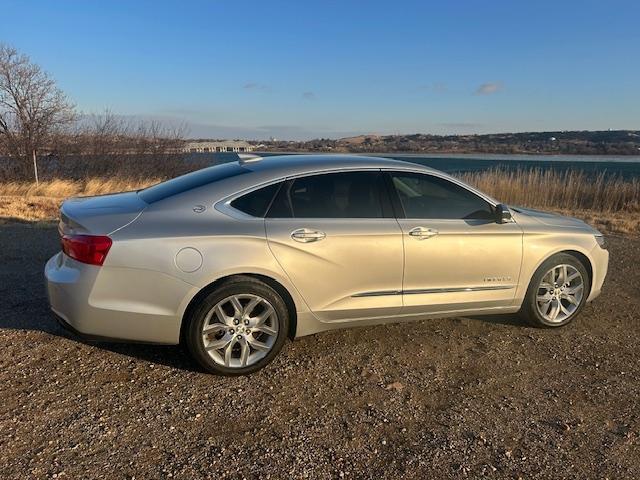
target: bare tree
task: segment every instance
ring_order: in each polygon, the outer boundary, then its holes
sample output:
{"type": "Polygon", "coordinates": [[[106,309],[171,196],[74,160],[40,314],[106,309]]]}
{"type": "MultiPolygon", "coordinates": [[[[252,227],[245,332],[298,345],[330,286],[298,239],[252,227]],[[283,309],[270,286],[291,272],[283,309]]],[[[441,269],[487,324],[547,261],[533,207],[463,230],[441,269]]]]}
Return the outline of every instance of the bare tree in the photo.
{"type": "Polygon", "coordinates": [[[38,151],[42,149],[53,133],[72,123],[75,117],[74,106],[57,86],[52,78],[37,65],[31,62],[29,57],[6,45],[0,44],[0,142],[9,155],[26,161],[32,156],[36,183],[38,182],[37,158],[38,151]]]}
{"type": "Polygon", "coordinates": [[[81,121],[77,122],[76,139],[78,153],[98,157],[121,155],[161,155],[176,154],[181,150],[187,130],[186,124],[165,124],[155,120],[147,120],[142,118],[130,117],[114,114],[109,108],[98,114],[80,115],[81,121]]]}

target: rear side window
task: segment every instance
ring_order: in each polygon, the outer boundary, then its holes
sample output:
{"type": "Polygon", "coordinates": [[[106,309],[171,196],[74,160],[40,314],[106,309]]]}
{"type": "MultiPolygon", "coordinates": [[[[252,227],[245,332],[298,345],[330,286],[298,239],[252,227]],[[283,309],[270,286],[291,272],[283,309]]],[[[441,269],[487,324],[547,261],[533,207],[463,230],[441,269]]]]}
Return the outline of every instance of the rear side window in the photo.
{"type": "Polygon", "coordinates": [[[251,171],[242,167],[236,162],[230,162],[189,173],[144,189],[138,192],[143,201],[150,204],[187,191],[221,180],[250,172],[251,171]]]}
{"type": "Polygon", "coordinates": [[[280,187],[282,183],[278,183],[258,189],[233,200],[230,205],[234,208],[254,217],[264,217],[271,203],[274,196],[280,187]]]}
{"type": "Polygon", "coordinates": [[[275,218],[383,218],[383,208],[381,194],[381,176],[379,172],[346,172],[316,175],[298,178],[281,188],[268,213],[268,217],[275,218]]]}
{"type": "Polygon", "coordinates": [[[425,174],[399,173],[391,173],[392,182],[405,214],[406,218],[431,219],[492,219],[493,215],[491,207],[488,202],[463,187],[443,178],[425,174]]]}

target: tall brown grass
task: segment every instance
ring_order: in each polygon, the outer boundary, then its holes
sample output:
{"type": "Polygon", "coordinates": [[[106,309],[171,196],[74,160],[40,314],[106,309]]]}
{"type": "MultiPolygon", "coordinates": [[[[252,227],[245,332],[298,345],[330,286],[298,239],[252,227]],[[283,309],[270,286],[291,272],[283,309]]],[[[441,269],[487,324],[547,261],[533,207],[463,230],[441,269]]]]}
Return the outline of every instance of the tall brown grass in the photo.
{"type": "Polygon", "coordinates": [[[90,196],[116,192],[129,191],[140,189],[159,182],[164,178],[121,178],[117,177],[107,178],[101,178],[99,177],[82,180],[68,180],[58,179],[42,182],[38,185],[31,182],[8,182],[0,183],[0,196],[48,197],[59,198],[66,198],[74,196],[90,196]]]}
{"type": "MultiPolygon", "coordinates": [[[[556,211],[582,218],[605,232],[640,234],[640,181],[636,179],[627,180],[620,177],[603,173],[593,177],[579,171],[492,170],[459,175],[463,180],[506,204],[556,211]]],[[[33,221],[55,218],[60,204],[65,198],[76,196],[87,196],[140,189],[171,177],[174,172],[168,173],[163,170],[157,170],[167,176],[157,175],[142,177],[119,173],[110,177],[93,177],[76,180],[57,179],[41,182],[39,186],[29,182],[0,182],[0,223],[8,221],[33,221]]]]}
{"type": "MultiPolygon", "coordinates": [[[[587,175],[580,171],[569,171],[515,170],[511,171],[494,169],[487,171],[467,173],[459,175],[461,179],[504,203],[529,207],[572,210],[590,210],[604,212],[640,212],[640,180],[634,179],[627,180],[618,176],[601,173],[594,177],[587,175]]],[[[12,196],[65,198],[73,196],[87,196],[140,189],[164,180],[167,176],[134,177],[117,175],[110,177],[99,177],[76,180],[55,179],[41,183],[37,186],[30,182],[0,182],[0,196],[12,196]]]]}
{"type": "Polygon", "coordinates": [[[604,172],[592,177],[581,171],[527,170],[505,170],[495,169],[489,171],[466,173],[458,177],[500,201],[507,204],[546,209],[581,210],[591,210],[605,213],[616,212],[640,212],[640,180],[636,178],[629,180],[604,172]]]}

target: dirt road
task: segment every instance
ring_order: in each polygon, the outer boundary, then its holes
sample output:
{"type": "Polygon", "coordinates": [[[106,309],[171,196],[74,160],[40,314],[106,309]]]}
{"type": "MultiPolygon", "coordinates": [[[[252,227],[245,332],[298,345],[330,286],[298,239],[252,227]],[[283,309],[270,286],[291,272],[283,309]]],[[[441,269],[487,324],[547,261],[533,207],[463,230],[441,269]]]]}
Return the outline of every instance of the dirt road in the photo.
{"type": "Polygon", "coordinates": [[[0,478],[221,478],[478,478],[639,478],[640,470],[640,239],[609,238],[612,261],[603,295],[587,307],[578,322],[560,330],[542,330],[525,327],[515,318],[461,318],[325,333],[288,343],[277,360],[264,371],[247,378],[220,378],[201,373],[178,347],[83,343],[61,331],[48,310],[42,279],[43,262],[59,248],[55,227],[0,226],[0,478]]]}

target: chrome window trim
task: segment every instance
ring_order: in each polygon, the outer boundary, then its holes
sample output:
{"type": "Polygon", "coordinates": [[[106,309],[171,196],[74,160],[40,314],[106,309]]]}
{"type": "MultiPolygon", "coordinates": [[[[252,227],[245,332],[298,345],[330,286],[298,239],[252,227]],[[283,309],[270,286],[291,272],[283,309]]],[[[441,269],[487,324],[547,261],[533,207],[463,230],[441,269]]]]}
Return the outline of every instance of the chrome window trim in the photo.
{"type": "Polygon", "coordinates": [[[394,167],[383,167],[381,170],[388,173],[393,173],[394,171],[401,172],[415,173],[423,175],[432,176],[448,181],[457,185],[475,195],[488,203],[494,208],[500,203],[496,200],[471,186],[443,172],[431,171],[426,171],[414,168],[394,167]]]}
{"type": "MultiPolygon", "coordinates": [[[[264,187],[277,183],[289,180],[322,174],[340,173],[347,172],[366,172],[377,171],[389,173],[395,172],[404,172],[433,176],[451,182],[465,189],[488,203],[494,208],[500,203],[490,197],[461,181],[442,172],[434,171],[427,171],[407,165],[409,166],[379,167],[346,167],[338,168],[318,169],[277,178],[238,191],[223,198],[212,205],[214,209],[230,217],[243,220],[252,219],[263,219],[266,217],[254,217],[232,207],[230,205],[232,201],[241,196],[264,187]]],[[[445,219],[448,220],[461,220],[459,219],[445,219]]]]}
{"type": "MultiPolygon", "coordinates": [[[[264,220],[267,217],[256,217],[252,216],[232,207],[230,204],[237,198],[250,193],[256,190],[278,183],[305,177],[323,174],[357,172],[381,172],[381,167],[345,167],[343,168],[334,168],[327,170],[321,170],[289,175],[272,180],[250,187],[244,189],[227,196],[213,204],[214,209],[222,213],[237,219],[260,219],[264,220]]],[[[387,217],[374,218],[341,218],[339,219],[362,220],[377,220],[390,219],[387,217]]],[[[322,218],[313,217],[314,220],[321,220],[322,218]]],[[[334,219],[334,217],[328,217],[324,219],[334,219]]],[[[295,219],[305,219],[300,216],[295,219]]]]}
{"type": "Polygon", "coordinates": [[[231,217],[242,220],[255,219],[264,220],[265,217],[254,217],[231,206],[231,203],[236,199],[242,196],[265,187],[286,181],[286,178],[278,178],[280,179],[273,180],[249,187],[227,196],[213,204],[213,208],[219,212],[231,217]]]}

